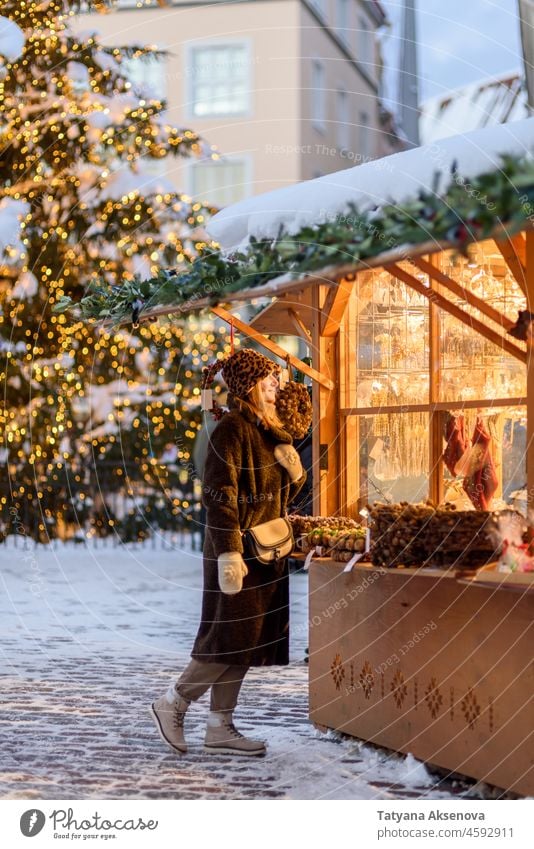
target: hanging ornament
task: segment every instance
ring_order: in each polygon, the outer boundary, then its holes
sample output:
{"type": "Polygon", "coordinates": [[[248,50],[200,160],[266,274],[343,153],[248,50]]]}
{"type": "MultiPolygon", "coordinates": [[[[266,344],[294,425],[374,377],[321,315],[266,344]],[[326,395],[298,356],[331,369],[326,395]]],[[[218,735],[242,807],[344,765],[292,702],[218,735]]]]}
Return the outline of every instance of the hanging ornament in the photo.
{"type": "Polygon", "coordinates": [[[206,389],[201,389],[201,409],[204,411],[210,411],[214,408],[213,397],[213,390],[210,388],[206,389]]]}
{"type": "Polygon", "coordinates": [[[281,391],[286,387],[290,380],[289,369],[283,368],[280,373],[279,378],[279,385],[281,391]]]}

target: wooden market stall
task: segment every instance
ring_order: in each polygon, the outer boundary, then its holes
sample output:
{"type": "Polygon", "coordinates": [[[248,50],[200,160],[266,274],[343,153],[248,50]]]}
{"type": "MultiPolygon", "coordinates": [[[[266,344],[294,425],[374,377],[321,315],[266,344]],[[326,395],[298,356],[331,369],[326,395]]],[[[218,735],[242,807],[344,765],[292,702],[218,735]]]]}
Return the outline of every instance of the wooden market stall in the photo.
{"type": "MultiPolygon", "coordinates": [[[[314,304],[308,325],[314,368],[331,379],[335,386],[315,388],[315,513],[322,516],[341,515],[357,518],[362,507],[374,501],[458,500],[462,510],[468,497],[444,466],[444,429],[447,416],[465,416],[469,435],[480,419],[490,430],[497,481],[490,507],[531,504],[534,484],[534,392],[531,348],[507,335],[517,311],[534,302],[534,232],[527,230],[512,237],[488,239],[472,245],[466,258],[446,248],[419,253],[412,249],[409,261],[388,257],[380,267],[345,272],[335,287],[329,286],[327,275],[308,281],[301,295],[305,311],[314,304]]],[[[534,793],[534,667],[533,656],[534,584],[531,576],[469,575],[469,557],[450,559],[455,568],[395,568],[357,564],[352,568],[324,556],[310,563],[310,717],[319,727],[332,728],[416,757],[455,773],[465,774],[525,795],[534,793]]],[[[252,323],[274,333],[284,307],[299,316],[299,301],[294,292],[280,297],[252,323]]]]}
{"type": "MultiPolygon", "coordinates": [[[[180,312],[207,308],[274,355],[293,364],[313,384],[313,511],[317,516],[359,519],[362,509],[377,502],[455,502],[463,514],[468,496],[487,511],[512,505],[526,512],[534,506],[534,360],[529,321],[522,339],[510,334],[520,310],[534,310],[534,231],[528,210],[512,226],[487,212],[494,201],[490,194],[477,207],[485,227],[458,218],[465,231],[462,238],[398,241],[369,257],[304,272],[293,271],[214,299],[211,295],[180,304],[180,312]],[[492,473],[473,478],[470,495],[445,455],[447,428],[459,424],[469,442],[472,434],[485,433],[492,473]],[[277,337],[298,336],[311,357],[311,365],[285,351],[277,337]],[[238,316],[240,306],[253,303],[262,306],[248,323],[238,316]]],[[[349,564],[318,555],[310,562],[310,717],[313,722],[415,756],[454,773],[462,773],[522,794],[534,794],[534,663],[533,656],[534,587],[531,574],[509,575],[478,570],[469,550],[448,558],[459,530],[454,525],[438,559],[406,564],[400,561],[349,564]]],[[[287,217],[317,214],[314,183],[328,212],[354,196],[357,203],[372,192],[377,181],[394,184],[395,175],[379,172],[379,162],[298,186],[299,195],[283,190],[233,206],[215,218],[214,236],[230,226],[225,248],[235,248],[260,220],[263,234],[270,211],[286,208],[287,217]]],[[[509,130],[485,131],[443,142],[440,155],[448,161],[473,147],[478,158],[492,146],[493,168],[498,168],[499,143],[534,147],[534,118],[509,130]]],[[[434,164],[427,148],[393,156],[401,183],[412,167],[412,193],[429,184],[434,164]]],[[[141,319],[174,311],[167,304],[147,310],[141,319]]],[[[459,207],[470,182],[457,181],[459,207]]],[[[272,213],[272,234],[279,221],[272,213]]]]}

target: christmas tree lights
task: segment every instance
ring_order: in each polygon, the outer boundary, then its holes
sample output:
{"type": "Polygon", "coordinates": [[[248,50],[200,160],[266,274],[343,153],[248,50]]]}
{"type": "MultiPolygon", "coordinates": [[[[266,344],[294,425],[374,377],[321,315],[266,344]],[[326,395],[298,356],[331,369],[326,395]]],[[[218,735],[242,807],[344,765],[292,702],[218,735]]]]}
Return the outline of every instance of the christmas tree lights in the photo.
{"type": "MultiPolygon", "coordinates": [[[[58,0],[5,0],[1,12],[25,39],[17,56],[5,51],[0,67],[0,376],[4,396],[0,416],[0,452],[6,470],[0,488],[3,528],[9,530],[14,510],[31,534],[42,540],[71,533],[93,515],[93,532],[105,533],[121,524],[111,515],[107,497],[110,490],[131,501],[125,519],[142,536],[156,517],[170,527],[192,518],[194,478],[187,470],[192,439],[200,422],[193,388],[203,364],[226,343],[226,332],[201,333],[193,319],[146,325],[138,331],[100,333],[85,323],[52,311],[62,297],[81,298],[91,284],[112,286],[136,279],[137,273],[156,274],[162,267],[187,268],[205,245],[201,228],[212,209],[181,194],[164,177],[153,177],[146,164],[177,156],[217,156],[191,129],[171,127],[165,115],[165,103],[149,99],[131,84],[122,66],[128,57],[150,62],[156,51],[142,45],[125,48],[101,46],[97,35],[77,36],[70,24],[79,4],[58,0]]],[[[110,4],[92,3],[97,12],[110,4]]]]}

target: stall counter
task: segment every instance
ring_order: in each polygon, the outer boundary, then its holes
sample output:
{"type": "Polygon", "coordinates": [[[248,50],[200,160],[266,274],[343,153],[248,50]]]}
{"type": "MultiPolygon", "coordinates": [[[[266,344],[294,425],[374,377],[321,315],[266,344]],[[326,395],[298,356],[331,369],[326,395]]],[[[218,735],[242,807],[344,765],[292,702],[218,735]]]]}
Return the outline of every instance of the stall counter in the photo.
{"type": "Polygon", "coordinates": [[[345,564],[321,557],[310,562],[309,613],[310,643],[310,719],[319,727],[333,729],[415,757],[455,773],[466,775],[524,795],[534,795],[534,737],[532,730],[534,715],[534,592],[514,586],[476,585],[453,570],[426,569],[389,569],[357,564],[348,572],[345,564]]]}

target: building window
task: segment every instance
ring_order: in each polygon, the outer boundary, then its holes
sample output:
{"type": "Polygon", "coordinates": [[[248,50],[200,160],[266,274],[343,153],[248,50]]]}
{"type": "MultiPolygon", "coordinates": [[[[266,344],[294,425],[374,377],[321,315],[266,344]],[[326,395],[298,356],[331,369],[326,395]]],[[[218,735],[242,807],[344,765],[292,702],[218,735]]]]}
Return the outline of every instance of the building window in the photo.
{"type": "Polygon", "coordinates": [[[372,157],[371,142],[371,130],[369,124],[370,121],[368,112],[361,111],[359,114],[359,153],[362,161],[366,161],[372,157]]]}
{"type": "Polygon", "coordinates": [[[192,85],[191,85],[192,115],[199,118],[224,115],[229,116],[246,114],[249,110],[250,98],[250,71],[249,52],[246,44],[234,43],[195,47],[190,51],[192,85]]]}
{"type": "Polygon", "coordinates": [[[339,150],[348,150],[350,146],[350,134],[349,111],[349,96],[347,91],[343,89],[338,89],[336,98],[337,142],[339,150]]]}
{"type": "Polygon", "coordinates": [[[166,88],[165,61],[163,57],[139,57],[123,58],[120,67],[120,73],[127,77],[135,91],[148,99],[162,101],[166,98],[166,88]]]}
{"type": "Polygon", "coordinates": [[[312,119],[314,127],[322,132],[325,130],[326,110],[325,73],[324,65],[318,60],[313,60],[312,65],[312,119]]]}
{"type": "Polygon", "coordinates": [[[336,20],[335,24],[338,35],[344,42],[348,42],[349,11],[349,0],[336,0],[336,20]]]}
{"type": "Polygon", "coordinates": [[[248,163],[245,159],[226,160],[222,161],[192,162],[190,168],[190,193],[195,200],[204,201],[223,207],[239,201],[250,194],[250,179],[248,163]]]}
{"type": "Polygon", "coordinates": [[[359,15],[358,22],[357,35],[356,58],[364,68],[368,75],[374,76],[374,33],[365,17],[359,15]]]}

